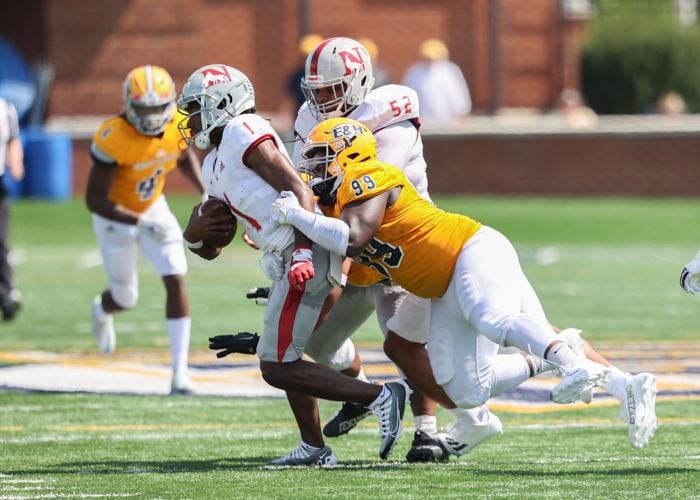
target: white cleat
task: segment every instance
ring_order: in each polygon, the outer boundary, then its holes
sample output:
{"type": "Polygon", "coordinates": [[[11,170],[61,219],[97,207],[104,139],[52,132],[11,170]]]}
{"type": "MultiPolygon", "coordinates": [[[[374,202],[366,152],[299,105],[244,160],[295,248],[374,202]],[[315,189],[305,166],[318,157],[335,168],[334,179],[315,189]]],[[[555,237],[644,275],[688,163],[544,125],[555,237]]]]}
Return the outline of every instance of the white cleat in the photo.
{"type": "Polygon", "coordinates": [[[628,377],[625,390],[626,394],[626,400],[622,402],[621,419],[629,424],[628,435],[631,446],[635,448],[643,448],[654,436],[657,426],[657,420],[655,412],[656,394],[656,379],[651,373],[641,373],[636,375],[628,377]]]}
{"type": "Polygon", "coordinates": [[[403,430],[402,423],[405,408],[412,390],[401,380],[386,383],[380,395],[369,407],[379,420],[379,428],[381,440],[379,454],[381,459],[385,460],[389,455],[400,438],[403,430]]]}
{"type": "Polygon", "coordinates": [[[189,395],[194,394],[195,390],[195,385],[188,375],[186,371],[174,371],[171,384],[171,395],[189,395]]]}
{"type": "Polygon", "coordinates": [[[502,434],[502,424],[499,418],[495,415],[489,412],[489,417],[487,421],[481,424],[465,423],[457,421],[449,428],[447,433],[439,433],[438,438],[444,448],[452,455],[461,456],[470,452],[481,443],[496,435],[502,434]]]}
{"type": "Polygon", "coordinates": [[[564,404],[570,404],[582,399],[582,395],[591,390],[595,386],[601,383],[606,379],[609,369],[602,365],[588,360],[582,360],[563,368],[563,376],[561,381],[552,389],[551,398],[555,403],[564,404]]]}
{"type": "Polygon", "coordinates": [[[104,354],[110,354],[114,352],[116,341],[112,314],[104,314],[101,320],[98,311],[101,306],[101,296],[98,295],[93,301],[92,308],[92,330],[100,352],[104,354]]]}
{"type": "MultiPolygon", "coordinates": [[[[568,345],[575,353],[575,354],[581,358],[586,358],[582,337],[581,339],[581,330],[574,328],[568,328],[563,330],[558,334],[562,341],[568,345]]],[[[580,397],[581,401],[587,404],[591,403],[593,399],[593,388],[581,392],[580,397]]]]}
{"type": "Polygon", "coordinates": [[[326,446],[316,450],[311,450],[303,444],[302,444],[283,457],[270,461],[268,465],[280,467],[297,467],[301,466],[320,467],[325,468],[337,465],[337,459],[330,447],[326,446]]]}

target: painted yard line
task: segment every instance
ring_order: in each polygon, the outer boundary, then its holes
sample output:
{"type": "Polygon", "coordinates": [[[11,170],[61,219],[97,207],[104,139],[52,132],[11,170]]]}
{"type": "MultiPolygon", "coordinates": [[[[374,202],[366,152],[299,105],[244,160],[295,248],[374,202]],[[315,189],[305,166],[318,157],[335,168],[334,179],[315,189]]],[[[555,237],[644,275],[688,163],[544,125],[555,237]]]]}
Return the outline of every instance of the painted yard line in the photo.
{"type": "MultiPolygon", "coordinates": [[[[162,431],[193,430],[227,430],[236,431],[242,429],[251,429],[251,423],[203,424],[196,424],[169,424],[135,425],[121,424],[48,426],[48,430],[60,432],[80,432],[84,431],[91,432],[162,431]]],[[[626,426],[627,424],[616,419],[597,418],[572,419],[548,419],[544,420],[532,419],[509,425],[508,428],[528,428],[534,425],[545,426],[549,425],[565,427],[570,426],[582,426],[604,424],[609,425],[626,426]]],[[[658,419],[659,423],[663,425],[700,425],[700,419],[670,417],[658,419]]],[[[287,421],[274,423],[270,422],[255,424],[255,429],[294,429],[292,423],[287,421]]],[[[376,422],[367,422],[364,426],[377,427],[376,422]]],[[[34,428],[32,432],[37,432],[34,428]]]]}

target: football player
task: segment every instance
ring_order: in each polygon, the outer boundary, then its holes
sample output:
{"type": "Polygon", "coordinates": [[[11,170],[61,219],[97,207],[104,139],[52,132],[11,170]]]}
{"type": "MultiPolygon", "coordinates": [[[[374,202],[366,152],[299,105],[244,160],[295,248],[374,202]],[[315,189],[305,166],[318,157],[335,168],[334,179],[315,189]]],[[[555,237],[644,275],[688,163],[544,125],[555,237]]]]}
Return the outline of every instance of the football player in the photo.
{"type": "MultiPolygon", "coordinates": [[[[430,201],[420,128],[419,104],[415,91],[405,86],[385,85],[375,89],[372,62],[368,52],[362,44],[350,38],[336,37],[321,41],[308,56],[301,85],[307,102],[299,109],[295,124],[295,147],[293,158],[295,164],[299,161],[304,140],[316,125],[327,118],[348,117],[363,123],[376,135],[378,158],[401,169],[422,197],[430,201]]],[[[424,345],[404,340],[424,336],[419,330],[426,324],[415,317],[394,318],[399,305],[408,300],[406,310],[420,314],[426,310],[420,298],[412,297],[402,287],[377,284],[370,286],[355,286],[380,279],[370,276],[362,269],[356,269],[350,273],[350,282],[346,285],[307,345],[307,354],[317,361],[326,364],[362,380],[366,380],[359,357],[349,338],[375,310],[379,326],[387,342],[389,357],[408,356],[411,351],[424,350],[424,345]],[[402,328],[404,336],[398,336],[390,330],[402,328]]],[[[406,457],[409,462],[447,460],[447,455],[437,439],[436,404],[414,386],[411,401],[416,432],[410,449],[406,457]]],[[[344,404],[324,428],[324,435],[334,437],[347,433],[368,414],[368,409],[349,402],[344,404]]],[[[484,439],[499,432],[495,421],[483,435],[484,439]]]]}
{"type": "MultiPolygon", "coordinates": [[[[330,119],[312,129],[302,152],[301,170],[317,193],[322,191],[326,216],[301,211],[293,194],[285,192],[273,205],[272,216],[280,222],[294,225],[317,243],[335,253],[349,256],[420,297],[431,299],[428,352],[436,386],[431,389],[424,379],[422,386],[432,397],[447,407],[477,408],[491,397],[517,386],[532,375],[548,370],[547,364],[558,367],[563,378],[552,391],[552,400],[564,404],[581,399],[594,386],[604,381],[610,370],[601,364],[588,360],[581,350],[575,350],[557,336],[547,321],[536,294],[523,273],[512,244],[500,233],[465,216],[443,212],[422,199],[399,170],[376,159],[376,141],[367,127],[351,119],[330,119]],[[499,345],[515,347],[532,355],[497,355],[499,345]]],[[[629,419],[637,447],[644,446],[653,435],[657,424],[653,409],[655,393],[652,376],[638,396],[628,393],[626,397],[635,399],[629,419]]]]}
{"type": "MultiPolygon", "coordinates": [[[[178,108],[187,115],[179,127],[186,142],[202,149],[212,148],[203,161],[203,177],[208,195],[226,203],[255,246],[263,250],[262,265],[267,274],[274,277],[264,315],[263,333],[256,348],[263,377],[272,386],[285,390],[293,410],[301,408],[313,418],[297,420],[301,435],[301,443],[287,455],[270,463],[282,466],[305,465],[329,466],[336,463],[336,457],[323,440],[315,398],[355,402],[371,409],[380,419],[380,458],[386,459],[401,434],[401,420],[409,391],[401,382],[392,382],[380,386],[350,378],[328,367],[303,360],[304,348],[316,322],[325,298],[332,286],[340,280],[340,257],[333,255],[290,226],[278,224],[269,217],[272,203],[284,189],[294,194],[302,210],[315,211],[315,201],[311,190],[299,177],[279,137],[267,121],[255,113],[254,88],[245,74],[229,66],[215,64],[200,68],[189,77],[178,100],[178,108]],[[267,268],[269,255],[285,263],[279,276],[276,270],[267,268]]],[[[209,234],[207,227],[216,227],[214,221],[208,221],[194,209],[184,235],[188,247],[204,258],[215,258],[222,250],[205,244],[209,234]]]]}
{"type": "Polygon", "coordinates": [[[164,68],[148,65],[135,68],[126,77],[123,87],[124,112],[104,122],[95,134],[90,149],[93,165],[90,171],[86,194],[86,205],[92,213],[93,226],[100,248],[110,286],[94,299],[92,307],[93,332],[101,352],[112,353],[115,347],[114,314],[134,307],[138,299],[137,257],[139,248],[162,278],[166,291],[166,324],[171,346],[173,371],[171,394],[192,393],[193,385],[188,375],[188,356],[191,322],[184,280],[187,268],[180,227],[163,194],[166,175],[177,167],[187,177],[199,192],[204,192],[198,161],[190,152],[180,152],[175,105],[176,91],[172,78],[164,68]]]}

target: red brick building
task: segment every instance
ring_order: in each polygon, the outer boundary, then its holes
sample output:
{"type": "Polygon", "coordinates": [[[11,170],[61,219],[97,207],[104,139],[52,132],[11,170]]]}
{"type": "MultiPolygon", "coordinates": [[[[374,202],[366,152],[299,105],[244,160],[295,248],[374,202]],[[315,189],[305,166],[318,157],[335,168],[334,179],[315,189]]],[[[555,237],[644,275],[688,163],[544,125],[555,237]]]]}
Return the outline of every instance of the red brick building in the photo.
{"type": "Polygon", "coordinates": [[[297,41],[304,32],[316,32],[324,36],[370,37],[378,44],[381,60],[397,81],[416,58],[419,44],[428,37],[439,37],[447,43],[453,60],[461,67],[470,86],[476,112],[489,112],[502,107],[550,108],[564,86],[578,86],[577,54],[582,22],[564,19],[559,0],[363,0],[28,0],[5,3],[0,21],[0,33],[16,44],[29,60],[46,59],[57,71],[49,102],[49,115],[111,114],[120,108],[121,80],[136,65],[150,63],[162,65],[172,72],[178,86],[197,66],[220,61],[247,72],[257,89],[259,110],[277,110],[286,77],[298,64],[297,41]]]}

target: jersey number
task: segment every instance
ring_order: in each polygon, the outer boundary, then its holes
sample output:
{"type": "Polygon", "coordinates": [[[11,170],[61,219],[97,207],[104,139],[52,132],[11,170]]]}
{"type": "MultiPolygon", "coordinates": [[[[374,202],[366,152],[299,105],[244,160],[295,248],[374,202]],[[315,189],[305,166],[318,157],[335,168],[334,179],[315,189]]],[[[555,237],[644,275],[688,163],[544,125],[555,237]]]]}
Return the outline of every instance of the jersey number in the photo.
{"type": "Polygon", "coordinates": [[[159,176],[163,174],[163,169],[159,168],[154,172],[152,176],[140,182],[137,186],[136,190],[139,196],[141,201],[145,201],[150,199],[153,196],[158,178],[159,176]]]}
{"type": "Polygon", "coordinates": [[[367,190],[371,190],[375,188],[376,184],[373,180],[369,175],[364,175],[361,177],[362,183],[357,179],[353,180],[351,183],[351,187],[355,196],[360,196],[367,190]]]}
{"type": "Polygon", "coordinates": [[[402,248],[382,241],[375,238],[372,239],[356,259],[359,262],[374,269],[387,278],[391,279],[390,273],[388,268],[399,268],[404,255],[402,248]]]}
{"type": "Polygon", "coordinates": [[[410,98],[408,96],[404,96],[400,99],[393,100],[389,102],[394,117],[398,117],[403,113],[411,113],[412,110],[410,98]]]}

